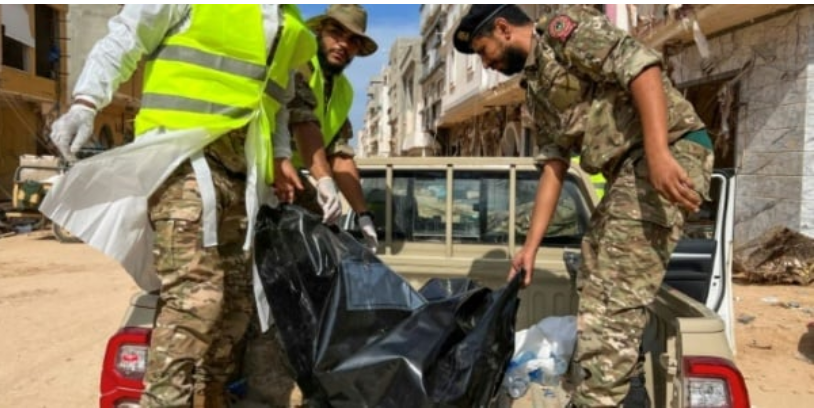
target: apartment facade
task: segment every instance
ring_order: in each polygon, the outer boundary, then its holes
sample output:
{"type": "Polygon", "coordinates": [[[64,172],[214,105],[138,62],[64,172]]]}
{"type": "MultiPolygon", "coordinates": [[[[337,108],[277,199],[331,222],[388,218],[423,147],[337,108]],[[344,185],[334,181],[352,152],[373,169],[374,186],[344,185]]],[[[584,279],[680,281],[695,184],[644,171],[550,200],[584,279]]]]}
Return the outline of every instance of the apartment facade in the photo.
{"type": "Polygon", "coordinates": [[[440,145],[439,141],[447,136],[439,126],[442,109],[442,102],[446,80],[446,50],[444,37],[449,9],[456,6],[448,4],[422,4],[420,12],[420,27],[422,39],[421,50],[421,74],[420,79],[423,108],[420,113],[421,117],[421,131],[428,147],[424,152],[426,154],[439,155],[440,145]]]}
{"type": "Polygon", "coordinates": [[[389,140],[383,137],[383,132],[387,127],[382,117],[385,113],[384,109],[385,101],[383,98],[384,82],[384,75],[378,75],[370,79],[366,92],[366,101],[364,123],[361,129],[357,133],[358,142],[357,157],[375,157],[379,156],[380,148],[381,144],[389,144],[389,140]]]}
{"type": "Polygon", "coordinates": [[[388,123],[390,127],[390,156],[413,155],[419,155],[425,144],[423,136],[420,131],[420,118],[419,113],[422,107],[420,100],[420,50],[421,38],[398,38],[391,48],[389,57],[387,82],[387,96],[389,103],[387,110],[388,123]]]}
{"type": "Polygon", "coordinates": [[[24,154],[51,154],[55,152],[48,138],[48,126],[59,114],[60,109],[67,100],[67,76],[68,68],[65,53],[68,41],[65,20],[69,7],[68,5],[1,4],[0,9],[0,20],[2,24],[2,42],[0,46],[0,201],[10,200],[14,173],[19,164],[19,157],[24,154]]]}

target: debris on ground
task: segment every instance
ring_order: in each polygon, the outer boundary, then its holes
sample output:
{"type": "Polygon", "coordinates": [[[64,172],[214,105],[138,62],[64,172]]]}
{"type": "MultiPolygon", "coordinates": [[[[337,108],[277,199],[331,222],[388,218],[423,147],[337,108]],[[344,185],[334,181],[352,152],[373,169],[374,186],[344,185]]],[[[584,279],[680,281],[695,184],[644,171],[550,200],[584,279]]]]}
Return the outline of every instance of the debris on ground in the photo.
{"type": "Polygon", "coordinates": [[[814,239],[785,227],[777,227],[736,249],[733,264],[733,275],[740,283],[749,284],[793,284],[806,286],[814,282],[814,239]]]}
{"type": "Polygon", "coordinates": [[[753,339],[749,346],[751,348],[762,350],[770,350],[774,347],[770,344],[764,344],[760,343],[756,340],[753,339]]]}
{"type": "Polygon", "coordinates": [[[742,314],[737,318],[738,322],[739,322],[743,324],[748,324],[754,321],[755,319],[755,317],[750,315],[742,314]]]}

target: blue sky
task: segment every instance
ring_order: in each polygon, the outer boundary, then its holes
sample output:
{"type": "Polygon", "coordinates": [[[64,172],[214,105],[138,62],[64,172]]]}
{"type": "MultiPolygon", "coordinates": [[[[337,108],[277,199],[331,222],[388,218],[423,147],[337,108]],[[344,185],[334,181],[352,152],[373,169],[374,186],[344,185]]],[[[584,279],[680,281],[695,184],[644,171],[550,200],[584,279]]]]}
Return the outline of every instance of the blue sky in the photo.
{"type": "MultiPolygon", "coordinates": [[[[355,134],[362,127],[366,100],[366,89],[371,77],[379,74],[388,60],[390,48],[394,40],[399,37],[414,37],[419,36],[419,4],[397,4],[393,5],[367,4],[363,6],[368,10],[368,23],[367,32],[379,45],[378,51],[373,55],[366,57],[357,57],[345,72],[354,87],[355,93],[354,101],[350,116],[355,134]]],[[[299,6],[305,19],[324,13],[328,4],[300,4],[299,6]]]]}

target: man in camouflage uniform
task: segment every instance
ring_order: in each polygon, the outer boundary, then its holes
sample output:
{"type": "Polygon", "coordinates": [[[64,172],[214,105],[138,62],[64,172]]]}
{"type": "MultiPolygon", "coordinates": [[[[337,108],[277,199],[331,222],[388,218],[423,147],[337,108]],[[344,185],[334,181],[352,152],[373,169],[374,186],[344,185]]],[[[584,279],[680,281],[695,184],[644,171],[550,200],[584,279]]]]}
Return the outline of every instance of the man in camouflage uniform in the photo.
{"type": "MultiPolygon", "coordinates": [[[[146,215],[154,232],[153,251],[157,276],[160,281],[160,297],[144,380],[145,388],[140,403],[142,407],[173,406],[226,407],[226,384],[234,371],[235,347],[244,334],[254,309],[251,272],[250,252],[244,250],[249,223],[246,202],[248,168],[244,147],[247,136],[247,124],[225,134],[212,135],[217,140],[203,147],[201,160],[191,159],[167,170],[170,174],[150,196],[146,215]],[[216,232],[215,243],[205,243],[210,220],[216,232]],[[199,174],[201,163],[208,171],[199,174]]],[[[77,83],[71,110],[55,122],[51,137],[66,157],[83,144],[92,130],[94,113],[109,103],[118,84],[125,81],[145,54],[151,55],[146,64],[162,59],[162,51],[181,46],[172,42],[185,37],[184,51],[165,60],[186,62],[190,73],[164,71],[159,74],[199,86],[206,81],[218,81],[224,77],[207,78],[195,70],[198,66],[217,72],[223,66],[232,76],[249,65],[226,50],[215,58],[191,38],[211,30],[212,16],[262,16],[253,33],[263,38],[246,37],[245,54],[256,52],[251,45],[263,45],[269,66],[259,65],[265,75],[283,47],[277,47],[283,37],[297,27],[299,12],[295,7],[277,5],[239,6],[171,5],[127,5],[110,22],[111,32],[94,47],[77,83]]],[[[286,156],[275,153],[275,184],[289,186],[296,177],[286,156]]],[[[292,99],[293,91],[272,96],[283,106],[282,114],[289,110],[306,116],[313,108],[300,99],[292,99]]],[[[272,129],[277,144],[290,145],[284,115],[277,115],[277,129],[272,129]]],[[[171,120],[155,129],[156,134],[178,135],[171,120]]],[[[206,106],[213,105],[206,94],[195,100],[183,95],[172,101],[187,100],[206,106]]],[[[144,82],[154,81],[160,68],[156,64],[144,82]]],[[[308,45],[301,36],[296,38],[298,46],[308,45]]],[[[178,111],[198,112],[186,105],[178,111]]],[[[138,189],[124,185],[123,190],[130,192],[138,189]]],[[[331,200],[338,207],[338,196],[331,200]]],[[[138,179],[147,185],[151,181],[138,179]]]]}
{"type": "Polygon", "coordinates": [[[510,277],[525,269],[525,285],[531,283],[536,252],[554,212],[572,152],[581,155],[581,168],[592,174],[602,173],[609,182],[604,197],[596,210],[582,244],[583,261],[577,284],[579,295],[577,344],[573,359],[577,382],[571,405],[582,407],[619,407],[628,392],[630,381],[641,368],[637,363],[642,334],[646,321],[646,306],[654,299],[689,211],[696,212],[707,195],[713,163],[712,143],[692,106],[676,90],[662,70],[662,57],[614,26],[594,8],[574,6],[546,14],[536,25],[515,5],[474,5],[454,33],[454,45],[461,53],[478,54],[485,66],[509,75],[523,72],[528,104],[538,127],[539,165],[542,170],[531,226],[525,245],[513,258],[510,277]]]}

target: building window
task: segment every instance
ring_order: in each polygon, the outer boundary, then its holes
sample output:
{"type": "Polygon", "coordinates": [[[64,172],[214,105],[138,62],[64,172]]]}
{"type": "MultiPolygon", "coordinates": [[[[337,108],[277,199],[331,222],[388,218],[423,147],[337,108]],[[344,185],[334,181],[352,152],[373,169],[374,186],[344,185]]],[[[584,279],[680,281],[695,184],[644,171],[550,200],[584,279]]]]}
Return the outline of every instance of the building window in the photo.
{"type": "Polygon", "coordinates": [[[25,71],[27,68],[27,47],[18,41],[11,38],[6,35],[6,26],[2,25],[2,61],[3,65],[9,67],[25,71]]]}
{"type": "Polygon", "coordinates": [[[30,29],[29,5],[19,4],[2,4],[2,27],[3,65],[25,71],[30,70],[29,49],[35,47],[35,41],[30,29]]]}
{"type": "Polygon", "coordinates": [[[37,67],[36,73],[38,77],[56,79],[59,75],[59,60],[60,56],[59,41],[59,20],[57,17],[57,11],[50,7],[37,4],[34,7],[34,23],[36,43],[37,67]]]}
{"type": "Polygon", "coordinates": [[[36,75],[43,78],[56,79],[58,74],[60,56],[58,28],[58,14],[56,10],[46,5],[35,5],[35,29],[36,75]]]}

